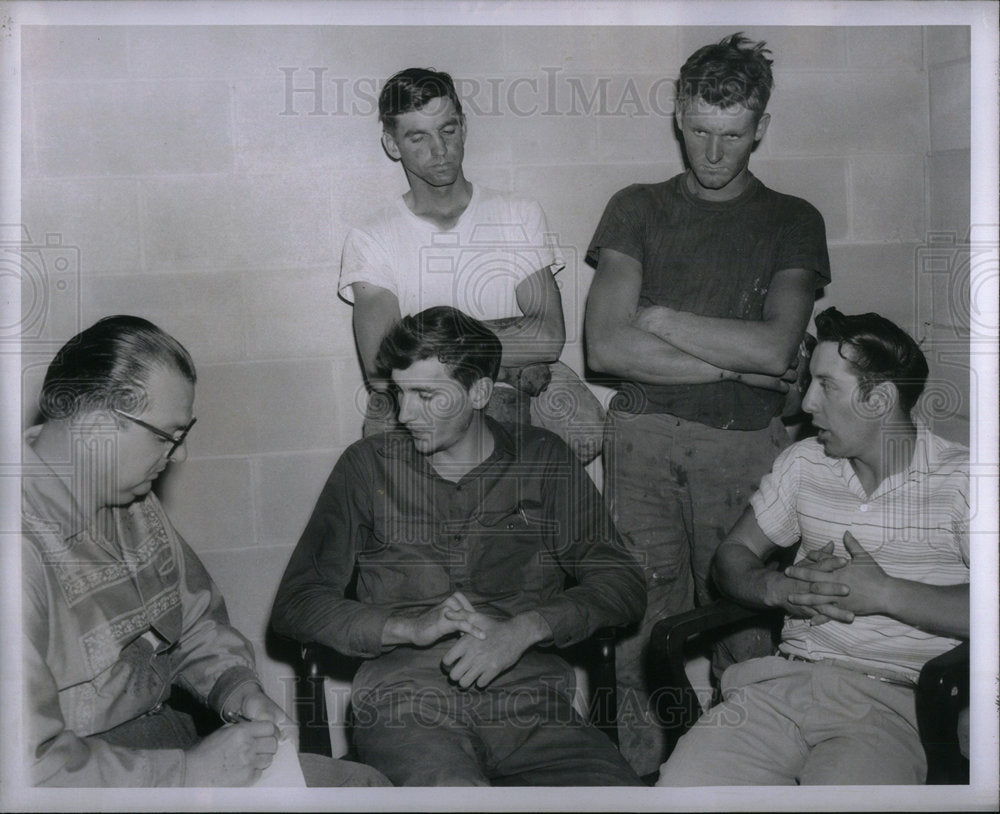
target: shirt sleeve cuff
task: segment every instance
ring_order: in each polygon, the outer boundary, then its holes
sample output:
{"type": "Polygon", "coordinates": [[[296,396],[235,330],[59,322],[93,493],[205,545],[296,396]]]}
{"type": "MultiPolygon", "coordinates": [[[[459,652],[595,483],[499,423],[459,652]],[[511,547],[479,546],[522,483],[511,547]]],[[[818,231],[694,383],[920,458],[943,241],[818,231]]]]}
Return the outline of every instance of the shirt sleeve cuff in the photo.
{"type": "Polygon", "coordinates": [[[207,700],[210,707],[215,710],[225,719],[223,712],[227,703],[236,690],[246,684],[251,683],[261,686],[259,679],[254,671],[244,666],[235,666],[226,670],[217,680],[207,700]]]}

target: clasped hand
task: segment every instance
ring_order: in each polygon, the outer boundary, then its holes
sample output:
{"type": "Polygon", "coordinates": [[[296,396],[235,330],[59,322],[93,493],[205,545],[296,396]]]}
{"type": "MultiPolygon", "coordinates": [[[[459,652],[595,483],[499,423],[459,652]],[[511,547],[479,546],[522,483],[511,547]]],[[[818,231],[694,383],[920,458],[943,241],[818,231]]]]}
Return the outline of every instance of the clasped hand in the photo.
{"type": "Polygon", "coordinates": [[[832,541],[816,551],[808,553],[804,560],[785,569],[784,575],[792,581],[787,596],[787,608],[795,615],[809,618],[814,625],[821,624],[831,619],[850,624],[856,616],[883,612],[886,584],[890,578],[850,532],[845,532],[842,540],[849,557],[833,555],[834,545],[832,541]]]}

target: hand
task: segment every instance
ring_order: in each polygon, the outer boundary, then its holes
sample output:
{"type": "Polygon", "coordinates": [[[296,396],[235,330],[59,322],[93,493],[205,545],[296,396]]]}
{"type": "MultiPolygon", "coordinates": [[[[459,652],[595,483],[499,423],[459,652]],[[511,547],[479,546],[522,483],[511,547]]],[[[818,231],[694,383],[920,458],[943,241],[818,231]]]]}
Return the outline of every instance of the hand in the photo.
{"type": "Polygon", "coordinates": [[[269,721],[257,721],[226,725],[186,751],[186,768],[185,785],[193,787],[218,786],[245,786],[255,782],[272,761],[278,745],[279,733],[277,727],[269,721]]]}
{"type": "MultiPolygon", "coordinates": [[[[834,548],[834,541],[829,541],[826,545],[806,553],[804,560],[810,563],[810,569],[829,573],[844,567],[848,563],[847,559],[833,554],[834,548]]],[[[822,611],[828,606],[824,605],[812,606],[799,605],[789,602],[786,607],[794,618],[807,618],[810,625],[817,626],[830,621],[831,617],[822,611]]]]}
{"type": "Polygon", "coordinates": [[[253,721],[269,721],[278,727],[281,741],[291,738],[295,743],[297,739],[297,727],[284,710],[265,693],[260,686],[254,683],[248,683],[239,687],[226,701],[223,711],[223,718],[235,714],[246,720],[253,721]]]}
{"type": "Polygon", "coordinates": [[[551,634],[545,621],[536,613],[528,612],[506,620],[498,620],[476,613],[476,624],[487,632],[483,640],[463,635],[442,659],[442,663],[449,672],[449,677],[463,688],[474,686],[485,688],[499,675],[515,664],[529,647],[551,634]]]}
{"type": "Polygon", "coordinates": [[[383,643],[388,645],[397,644],[413,644],[419,646],[427,646],[452,633],[464,633],[479,639],[485,638],[485,632],[471,620],[483,618],[461,592],[457,591],[437,605],[417,614],[401,612],[390,617],[383,634],[383,643]]]}
{"type": "Polygon", "coordinates": [[[832,602],[842,617],[841,621],[852,622],[856,615],[868,615],[884,612],[884,601],[888,582],[890,578],[871,556],[849,532],[844,532],[843,542],[850,559],[836,574],[836,582],[827,581],[824,577],[828,572],[811,564],[807,566],[798,565],[789,567],[785,572],[787,576],[808,584],[808,592],[789,595],[788,601],[815,606],[817,597],[822,597],[824,602],[832,602]]]}

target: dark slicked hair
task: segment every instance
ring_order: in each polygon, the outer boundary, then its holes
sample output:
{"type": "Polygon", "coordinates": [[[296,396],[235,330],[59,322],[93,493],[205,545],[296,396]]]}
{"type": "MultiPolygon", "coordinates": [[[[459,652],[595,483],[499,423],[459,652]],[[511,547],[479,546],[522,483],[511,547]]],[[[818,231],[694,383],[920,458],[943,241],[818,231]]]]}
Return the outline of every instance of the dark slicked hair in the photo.
{"type": "Polygon", "coordinates": [[[421,109],[434,98],[446,97],[451,100],[458,115],[462,116],[462,107],[452,77],[446,73],[424,68],[408,68],[392,76],[385,84],[379,96],[379,119],[385,130],[393,129],[399,115],[421,109]]]}
{"type": "Polygon", "coordinates": [[[160,366],[175,370],[192,385],[197,381],[194,363],[186,349],[176,340],[149,321],[135,316],[118,315],[104,318],[71,339],[59,350],[48,368],[40,395],[40,407],[43,420],[67,419],[92,411],[117,409],[131,414],[143,411],[147,405],[146,388],[151,372],[160,366]]]}
{"type": "Polygon", "coordinates": [[[754,43],[740,31],[725,38],[718,43],[705,46],[694,52],[682,66],[677,83],[676,102],[679,109],[684,110],[697,98],[712,106],[726,108],[741,104],[753,112],[757,121],[765,111],[774,83],[771,68],[773,61],[764,55],[771,53],[764,42],[754,43]]]}
{"type": "Polygon", "coordinates": [[[485,377],[495,381],[499,372],[502,352],[501,343],[495,334],[483,323],[450,306],[437,306],[403,318],[390,329],[382,340],[376,358],[376,368],[380,377],[388,379],[394,370],[405,370],[415,362],[434,357],[448,368],[449,374],[467,389],[477,380],[485,377]]]}
{"type": "Polygon", "coordinates": [[[818,342],[834,342],[838,344],[838,352],[851,366],[858,376],[861,393],[866,399],[877,382],[893,382],[900,393],[900,406],[908,415],[923,392],[928,376],[928,365],[924,354],[911,336],[888,319],[874,313],[845,315],[832,306],[815,316],[818,342]]]}

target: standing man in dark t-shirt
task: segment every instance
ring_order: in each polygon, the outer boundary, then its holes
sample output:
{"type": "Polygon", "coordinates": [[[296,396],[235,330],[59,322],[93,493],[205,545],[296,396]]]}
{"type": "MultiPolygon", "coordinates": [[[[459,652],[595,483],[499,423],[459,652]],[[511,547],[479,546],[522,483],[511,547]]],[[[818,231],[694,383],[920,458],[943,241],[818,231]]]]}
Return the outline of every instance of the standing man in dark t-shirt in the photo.
{"type": "MultiPolygon", "coordinates": [[[[640,775],[655,773],[662,758],[662,734],[649,709],[643,654],[654,622],[711,599],[708,577],[711,558],[788,439],[780,419],[817,289],[830,281],[823,217],[808,202],[769,190],[747,170],[751,152],[767,130],[769,115],[764,113],[773,83],[767,48],[737,34],[696,51],[682,67],[677,88],[676,118],[689,169],[664,183],[631,185],[612,196],[589,247],[586,260],[597,267],[585,312],[589,366],[617,380],[619,389],[608,413],[604,449],[605,491],[616,524],[647,575],[648,608],[638,632],[621,643],[618,656],[623,752],[640,775]]],[[[725,653],[716,654],[714,670],[770,648],[769,634],[762,630],[729,642],[725,653]]]]}

